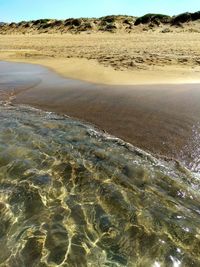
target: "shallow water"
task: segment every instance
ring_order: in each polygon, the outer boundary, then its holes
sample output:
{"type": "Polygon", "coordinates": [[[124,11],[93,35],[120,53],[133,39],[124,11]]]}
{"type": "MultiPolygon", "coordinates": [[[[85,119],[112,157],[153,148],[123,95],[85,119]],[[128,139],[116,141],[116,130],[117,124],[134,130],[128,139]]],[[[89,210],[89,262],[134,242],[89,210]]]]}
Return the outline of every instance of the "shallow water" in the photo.
{"type": "Polygon", "coordinates": [[[198,123],[192,127],[192,133],[187,145],[184,146],[180,153],[180,155],[179,157],[181,161],[182,162],[191,170],[194,172],[199,172],[200,174],[200,123],[198,123]]]}
{"type": "Polygon", "coordinates": [[[199,156],[200,150],[199,134],[200,132],[199,124],[200,112],[200,84],[169,85],[113,86],[89,83],[81,81],[66,79],[46,68],[38,65],[20,63],[4,62],[0,62],[0,100],[7,100],[11,103],[28,105],[45,110],[68,115],[94,124],[112,134],[134,145],[154,154],[163,155],[181,160],[188,167],[200,172],[199,156]]]}
{"type": "Polygon", "coordinates": [[[190,172],[177,162],[156,158],[118,139],[100,132],[92,127],[69,118],[23,106],[0,105],[0,262],[0,266],[22,267],[27,266],[67,266],[71,267],[96,266],[161,267],[200,266],[200,175],[190,172]]]}

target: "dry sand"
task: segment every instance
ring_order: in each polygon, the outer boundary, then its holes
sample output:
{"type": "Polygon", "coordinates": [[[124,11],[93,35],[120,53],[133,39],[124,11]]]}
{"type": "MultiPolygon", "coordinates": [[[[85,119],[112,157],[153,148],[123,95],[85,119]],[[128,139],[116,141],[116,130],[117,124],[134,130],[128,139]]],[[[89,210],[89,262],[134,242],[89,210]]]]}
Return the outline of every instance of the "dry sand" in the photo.
{"type": "Polygon", "coordinates": [[[171,83],[192,83],[200,81],[200,33],[180,33],[140,32],[142,33],[124,34],[98,33],[73,35],[71,34],[62,34],[20,35],[9,35],[1,36],[0,45],[0,59],[41,64],[53,69],[63,76],[67,77],[89,81],[97,83],[114,84],[140,84],[171,83]]]}

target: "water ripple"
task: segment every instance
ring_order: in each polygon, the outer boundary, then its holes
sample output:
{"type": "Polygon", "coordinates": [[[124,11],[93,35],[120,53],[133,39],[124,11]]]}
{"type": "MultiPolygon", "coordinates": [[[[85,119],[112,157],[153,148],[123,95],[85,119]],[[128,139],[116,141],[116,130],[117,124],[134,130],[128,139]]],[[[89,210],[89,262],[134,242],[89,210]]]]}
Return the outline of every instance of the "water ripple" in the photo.
{"type": "Polygon", "coordinates": [[[116,266],[141,267],[200,266],[200,184],[198,174],[194,174],[185,168],[177,161],[158,159],[118,139],[100,132],[89,125],[50,113],[22,106],[8,106],[0,106],[0,261],[0,266],[20,267],[25,266],[37,266],[41,267],[50,266],[78,267],[89,266],[116,266]]]}
{"type": "Polygon", "coordinates": [[[194,172],[200,173],[200,122],[198,123],[192,127],[192,134],[190,140],[189,140],[187,145],[184,147],[180,153],[180,158],[188,167],[188,168],[194,172]],[[189,160],[189,163],[185,163],[188,162],[189,160]]]}

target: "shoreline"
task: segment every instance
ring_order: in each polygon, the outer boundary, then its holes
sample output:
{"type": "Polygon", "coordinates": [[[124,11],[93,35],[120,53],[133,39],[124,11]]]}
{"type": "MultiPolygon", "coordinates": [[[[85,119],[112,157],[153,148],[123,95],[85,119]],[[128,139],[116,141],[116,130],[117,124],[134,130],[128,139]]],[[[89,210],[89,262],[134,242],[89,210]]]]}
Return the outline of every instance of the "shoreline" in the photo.
{"type": "Polygon", "coordinates": [[[16,98],[13,103],[29,105],[47,111],[51,111],[61,114],[65,114],[73,118],[93,124],[98,128],[129,143],[141,149],[157,155],[161,155],[187,162],[191,159],[191,152],[194,158],[198,158],[198,144],[193,141],[196,137],[194,133],[200,130],[193,128],[198,126],[200,114],[200,107],[199,102],[200,92],[200,88],[199,84],[180,84],[134,85],[108,85],[96,84],[75,80],[69,80],[44,67],[38,65],[4,62],[0,63],[0,70],[1,74],[6,73],[5,83],[0,86],[0,90],[5,90],[5,84],[8,84],[7,92],[13,93],[13,87],[16,98]]]}
{"type": "Polygon", "coordinates": [[[82,59],[78,58],[62,59],[36,59],[15,57],[11,58],[10,56],[1,56],[0,60],[6,62],[25,63],[43,66],[56,73],[64,78],[68,79],[72,79],[95,84],[110,85],[163,85],[170,84],[174,85],[179,84],[199,84],[200,82],[199,74],[190,69],[190,70],[184,68],[176,67],[170,67],[156,68],[155,66],[153,70],[138,70],[132,71],[128,70],[118,71],[120,70],[115,70],[111,67],[107,67],[103,66],[94,60],[82,59]]]}
{"type": "MultiPolygon", "coordinates": [[[[64,113],[60,113],[55,111],[51,111],[53,114],[68,119],[72,120],[78,123],[80,123],[88,127],[93,131],[106,136],[106,138],[113,140],[117,140],[117,141],[121,146],[125,146],[126,148],[132,152],[138,151],[137,152],[137,153],[145,155],[148,159],[152,159],[163,160],[166,162],[171,162],[179,164],[186,170],[194,174],[198,174],[199,172],[194,171],[188,168],[188,166],[175,157],[155,153],[149,150],[145,150],[137,146],[132,143],[125,140],[124,139],[114,135],[101,128],[96,124],[83,119],[81,119],[77,117],[70,116],[64,113]]],[[[34,110],[40,112],[44,112],[48,114],[50,111],[43,108],[38,108],[35,106],[33,106],[26,104],[15,103],[14,99],[5,105],[9,106],[10,104],[14,107],[26,108],[32,110],[34,110]]]]}
{"type": "Polygon", "coordinates": [[[63,77],[90,82],[97,84],[112,85],[173,84],[200,83],[200,48],[199,35],[195,33],[166,33],[154,32],[148,33],[143,31],[135,33],[112,33],[72,34],[51,34],[1,35],[0,50],[0,59],[8,61],[29,63],[42,65],[57,73],[63,77]]]}

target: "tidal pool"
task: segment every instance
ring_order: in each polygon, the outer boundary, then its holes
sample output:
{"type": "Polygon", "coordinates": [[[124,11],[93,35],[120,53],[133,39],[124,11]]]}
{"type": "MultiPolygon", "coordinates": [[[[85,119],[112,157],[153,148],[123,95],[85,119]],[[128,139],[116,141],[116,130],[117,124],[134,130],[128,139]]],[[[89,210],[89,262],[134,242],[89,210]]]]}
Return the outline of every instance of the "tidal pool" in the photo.
{"type": "Polygon", "coordinates": [[[43,267],[50,266],[79,267],[117,266],[138,267],[179,267],[200,266],[200,177],[198,173],[193,173],[185,168],[178,162],[170,160],[157,158],[118,139],[101,132],[90,125],[62,116],[23,106],[11,106],[1,104],[0,109],[0,266],[17,267],[35,266],[43,267]]]}

